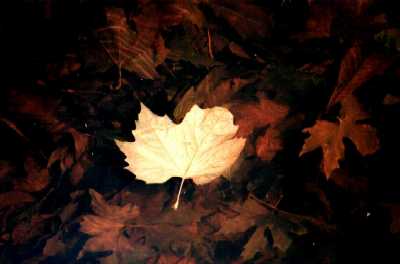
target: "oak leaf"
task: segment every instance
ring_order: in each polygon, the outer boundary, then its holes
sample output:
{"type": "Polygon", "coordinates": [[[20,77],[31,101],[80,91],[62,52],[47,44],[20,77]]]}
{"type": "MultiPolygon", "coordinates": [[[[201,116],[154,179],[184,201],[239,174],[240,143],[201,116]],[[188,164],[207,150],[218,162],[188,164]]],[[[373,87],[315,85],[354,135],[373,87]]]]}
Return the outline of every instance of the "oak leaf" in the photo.
{"type": "Polygon", "coordinates": [[[135,143],[116,141],[121,150],[127,157],[128,169],[134,173],[137,178],[148,183],[162,183],[173,177],[181,177],[182,181],[178,197],[184,180],[191,178],[197,184],[205,184],[220,176],[234,164],[247,141],[243,138],[234,138],[238,129],[233,123],[233,116],[226,108],[217,107],[202,109],[194,105],[180,124],[175,124],[167,117],[160,117],[152,113],[145,105],[141,104],[141,110],[134,134],[135,138],[135,143]]]}
{"type": "Polygon", "coordinates": [[[131,204],[127,204],[123,206],[112,205],[108,204],[100,194],[93,190],[89,190],[92,199],[91,206],[95,214],[83,216],[81,224],[81,231],[92,236],[85,244],[78,257],[81,258],[86,252],[113,251],[113,255],[105,257],[110,259],[110,263],[118,263],[118,254],[132,251],[132,247],[128,240],[122,233],[128,223],[139,215],[139,208],[131,204]]]}
{"type": "Polygon", "coordinates": [[[378,150],[379,146],[379,141],[376,135],[376,131],[372,126],[365,124],[359,124],[358,122],[366,119],[369,116],[361,110],[361,106],[353,96],[348,96],[342,103],[341,115],[338,122],[331,122],[324,120],[317,120],[316,124],[312,127],[304,129],[304,132],[310,133],[310,137],[305,140],[300,156],[321,147],[323,152],[323,159],[321,167],[328,180],[333,171],[339,167],[339,161],[344,158],[345,147],[343,140],[345,137],[350,139],[355,145],[357,149],[363,156],[372,154],[378,150]]]}

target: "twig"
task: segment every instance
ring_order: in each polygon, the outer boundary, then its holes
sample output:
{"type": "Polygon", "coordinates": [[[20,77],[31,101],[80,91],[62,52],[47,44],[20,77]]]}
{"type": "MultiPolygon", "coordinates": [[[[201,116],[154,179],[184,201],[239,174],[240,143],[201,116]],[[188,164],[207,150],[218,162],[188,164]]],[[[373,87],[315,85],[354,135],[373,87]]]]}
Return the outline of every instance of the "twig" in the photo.
{"type": "Polygon", "coordinates": [[[212,43],[211,36],[209,28],[208,28],[207,32],[208,38],[208,47],[209,55],[211,59],[214,59],[212,48],[212,43]]]}

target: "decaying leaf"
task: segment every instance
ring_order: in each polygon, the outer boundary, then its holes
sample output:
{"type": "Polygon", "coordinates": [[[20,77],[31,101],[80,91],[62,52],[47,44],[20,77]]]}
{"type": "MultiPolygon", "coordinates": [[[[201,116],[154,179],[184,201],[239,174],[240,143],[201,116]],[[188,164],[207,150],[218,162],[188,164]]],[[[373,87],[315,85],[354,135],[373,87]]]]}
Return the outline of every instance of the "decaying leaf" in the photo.
{"type": "Polygon", "coordinates": [[[182,177],[182,185],[184,180],[191,178],[197,184],[205,184],[220,176],[235,163],[246,142],[245,138],[234,138],[238,128],[233,123],[233,116],[227,109],[220,107],[201,109],[195,104],[180,124],[175,124],[167,117],[160,117],[152,113],[143,103],[134,134],[135,138],[135,143],[116,141],[122,152],[126,154],[130,169],[140,179],[148,183],[162,183],[173,177],[182,177]]]}
{"type": "Polygon", "coordinates": [[[266,249],[267,245],[267,241],[264,235],[265,229],[265,227],[258,227],[253,234],[244,247],[243,252],[242,250],[241,257],[245,260],[250,260],[254,257],[257,252],[264,252],[266,249]]]}
{"type": "Polygon", "coordinates": [[[93,190],[90,190],[90,194],[92,198],[91,206],[95,214],[93,215],[87,215],[83,217],[81,224],[81,231],[91,236],[79,254],[78,258],[80,258],[87,252],[96,252],[111,251],[114,253],[110,256],[105,257],[112,260],[110,263],[119,263],[118,258],[119,253],[132,251],[132,247],[127,238],[121,233],[128,223],[128,222],[136,218],[139,214],[139,208],[131,204],[127,204],[121,207],[116,205],[109,205],[100,194],[93,190]]]}
{"type": "Polygon", "coordinates": [[[343,59],[337,86],[331,96],[328,104],[328,108],[334,105],[347,97],[352,95],[355,90],[375,76],[380,75],[393,63],[393,59],[379,54],[375,54],[371,55],[365,58],[361,63],[357,61],[360,60],[357,49],[356,47],[352,47],[348,52],[343,59]],[[357,67],[358,63],[361,66],[357,67]]]}
{"type": "Polygon", "coordinates": [[[151,19],[149,16],[147,20],[136,18],[135,23],[141,23],[139,32],[133,31],[129,26],[123,9],[115,8],[106,10],[106,15],[108,23],[108,27],[96,30],[100,42],[106,51],[113,63],[120,69],[124,69],[128,71],[137,73],[141,78],[153,79],[159,76],[155,68],[158,65],[163,62],[166,56],[166,49],[162,38],[158,33],[158,22],[151,19]]]}
{"type": "Polygon", "coordinates": [[[264,38],[269,36],[271,30],[272,20],[271,16],[263,9],[253,4],[252,1],[233,1],[220,0],[216,1],[205,1],[209,4],[216,15],[225,19],[230,25],[241,37],[245,39],[250,38],[255,38],[259,37],[264,38]]]}
{"type": "Polygon", "coordinates": [[[277,125],[288,113],[288,107],[277,103],[261,95],[258,102],[249,102],[251,103],[235,102],[230,104],[229,108],[233,113],[235,117],[235,121],[239,126],[238,136],[247,136],[252,133],[254,129],[259,128],[265,127],[269,125],[272,126],[277,125]]]}
{"type": "Polygon", "coordinates": [[[17,191],[12,191],[8,192],[2,193],[0,195],[0,209],[2,209],[6,207],[15,206],[20,206],[24,204],[25,203],[30,203],[34,201],[34,197],[33,197],[28,193],[17,191]]]}
{"type": "Polygon", "coordinates": [[[47,168],[43,166],[43,167],[38,164],[36,160],[31,157],[27,157],[24,165],[27,176],[21,179],[15,180],[14,183],[15,190],[29,192],[37,192],[42,190],[48,186],[49,182],[49,173],[47,168]]]}
{"type": "Polygon", "coordinates": [[[227,73],[225,69],[220,67],[216,67],[207,74],[206,76],[198,85],[187,90],[177,105],[174,110],[174,118],[177,120],[182,120],[185,115],[195,104],[207,108],[217,106],[221,106],[229,101],[231,97],[247,84],[253,81],[239,78],[227,78],[227,73]]]}
{"type": "Polygon", "coordinates": [[[13,229],[12,234],[13,243],[16,245],[19,245],[24,243],[41,235],[48,226],[48,221],[46,221],[54,215],[47,214],[43,214],[41,215],[35,215],[31,217],[28,221],[22,222],[20,223],[13,229]]]}
{"type": "Polygon", "coordinates": [[[369,125],[356,123],[365,119],[369,116],[361,110],[361,106],[355,97],[349,95],[342,103],[342,108],[340,118],[338,123],[335,123],[323,120],[317,120],[316,124],[313,127],[304,129],[304,132],[310,133],[310,137],[305,140],[300,156],[317,148],[322,147],[323,154],[322,169],[328,180],[332,173],[332,172],[339,167],[339,162],[344,156],[345,147],[342,139],[346,137],[353,141],[358,150],[363,156],[372,154],[378,150],[379,146],[379,141],[376,135],[376,130],[369,125]]]}
{"type": "Polygon", "coordinates": [[[264,233],[267,228],[270,230],[273,240],[273,244],[270,248],[275,247],[284,253],[289,247],[292,242],[292,235],[296,234],[301,235],[307,232],[306,228],[301,224],[302,220],[301,217],[277,210],[272,211],[251,196],[242,204],[235,205],[230,209],[237,212],[237,214],[233,216],[232,215],[224,217],[224,213],[221,217],[223,219],[219,221],[221,224],[220,228],[215,236],[226,239],[238,238],[238,235],[242,234],[249,229],[255,226],[257,227],[254,233],[249,239],[240,256],[245,260],[251,260],[255,255],[258,252],[262,254],[266,254],[268,242],[264,235],[264,233]]]}
{"type": "Polygon", "coordinates": [[[265,134],[261,136],[258,137],[256,141],[256,153],[258,157],[262,160],[270,161],[274,158],[276,153],[282,149],[283,145],[282,141],[280,137],[280,130],[274,127],[269,127],[271,128],[268,128],[265,134]]]}

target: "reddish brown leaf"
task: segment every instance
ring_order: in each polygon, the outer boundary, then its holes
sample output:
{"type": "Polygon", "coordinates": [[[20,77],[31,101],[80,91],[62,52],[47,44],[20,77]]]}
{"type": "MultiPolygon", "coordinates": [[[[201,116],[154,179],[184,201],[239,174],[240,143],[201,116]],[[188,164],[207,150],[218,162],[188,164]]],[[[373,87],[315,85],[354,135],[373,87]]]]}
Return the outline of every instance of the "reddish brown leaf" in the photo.
{"type": "Polygon", "coordinates": [[[358,64],[352,61],[357,58],[356,54],[350,55],[355,52],[349,51],[352,52],[345,56],[343,63],[342,61],[343,72],[341,69],[341,73],[339,77],[344,79],[348,78],[352,75],[351,79],[345,80],[338,79],[342,83],[338,83],[329,101],[328,108],[329,108],[342,100],[353,93],[354,91],[373,77],[377,75],[383,74],[386,69],[393,63],[393,59],[382,55],[375,54],[368,57],[362,62],[360,66],[357,70],[353,75],[346,72],[347,70],[354,71],[354,67],[349,65],[351,60],[353,65],[358,64]]]}
{"type": "Polygon", "coordinates": [[[194,259],[192,258],[183,257],[179,257],[174,255],[163,255],[158,259],[157,264],[194,264],[196,263],[194,259]]]}
{"type": "Polygon", "coordinates": [[[262,160],[270,161],[275,157],[276,153],[282,149],[282,141],[280,137],[280,132],[281,131],[276,128],[272,127],[268,128],[265,134],[261,136],[258,137],[256,141],[256,152],[258,157],[262,160]]]}
{"type": "Polygon", "coordinates": [[[191,87],[183,96],[175,108],[174,113],[175,120],[180,121],[191,108],[195,104],[199,105],[200,107],[209,108],[216,106],[221,106],[229,101],[236,92],[252,81],[251,79],[232,78],[226,79],[224,78],[226,73],[224,69],[220,68],[215,68],[195,87],[191,87]]]}
{"type": "Polygon", "coordinates": [[[396,96],[389,94],[388,94],[384,97],[383,104],[385,105],[389,105],[387,106],[398,104],[400,103],[400,96],[396,96]]]}
{"type": "Polygon", "coordinates": [[[10,174],[14,172],[16,168],[15,167],[15,166],[11,164],[12,163],[4,160],[0,160],[0,183],[8,178],[10,174]]]}
{"type": "Polygon", "coordinates": [[[362,62],[362,57],[360,44],[357,41],[346,53],[343,58],[341,62],[337,83],[337,86],[340,86],[350,81],[351,79],[355,74],[359,68],[362,62]]]}
{"type": "Polygon", "coordinates": [[[269,125],[273,126],[280,122],[288,113],[288,107],[277,103],[265,97],[261,96],[260,95],[259,102],[241,103],[239,102],[230,104],[229,108],[235,117],[235,123],[239,125],[239,129],[237,135],[240,137],[245,137],[251,134],[256,128],[260,128],[265,127],[269,125]]]}
{"type": "Polygon", "coordinates": [[[229,44],[229,48],[232,53],[239,57],[247,59],[251,59],[251,58],[243,49],[243,48],[234,42],[230,42],[229,44]]]}
{"type": "Polygon", "coordinates": [[[396,204],[385,204],[385,206],[389,211],[391,215],[391,224],[390,229],[391,233],[396,234],[400,233],[400,205],[396,204]]]}
{"type": "Polygon", "coordinates": [[[344,153],[345,147],[343,142],[343,138],[346,137],[352,140],[357,148],[357,149],[363,156],[371,154],[377,151],[379,147],[379,141],[376,135],[376,130],[369,125],[363,124],[359,124],[356,122],[368,118],[368,115],[362,111],[361,106],[353,96],[349,96],[342,103],[341,118],[339,119],[339,123],[335,123],[323,120],[317,120],[316,124],[313,127],[304,129],[304,132],[310,133],[310,137],[305,140],[300,156],[306,153],[321,147],[323,152],[322,169],[328,180],[332,173],[332,172],[339,167],[339,161],[344,158],[344,153]]]}
{"type": "Polygon", "coordinates": [[[269,36],[271,29],[272,19],[270,15],[264,10],[250,1],[237,1],[217,0],[212,1],[208,1],[215,14],[225,19],[230,25],[243,39],[260,37],[263,38],[269,36]]]}
{"type": "Polygon", "coordinates": [[[27,176],[22,179],[15,180],[14,183],[15,190],[27,192],[37,192],[42,190],[48,186],[49,182],[49,173],[46,167],[41,166],[31,157],[27,157],[24,165],[27,176]]]}
{"type": "Polygon", "coordinates": [[[331,27],[334,16],[334,10],[329,6],[316,4],[312,4],[310,8],[311,9],[310,14],[306,23],[306,38],[325,38],[331,36],[331,27]]]}
{"type": "Polygon", "coordinates": [[[42,233],[48,225],[47,219],[51,218],[54,215],[44,214],[42,215],[35,215],[30,219],[26,222],[20,223],[13,229],[12,236],[13,242],[15,245],[19,245],[23,244],[36,237],[41,235],[42,233]]]}
{"type": "Polygon", "coordinates": [[[115,8],[106,9],[106,14],[108,27],[97,30],[97,34],[101,44],[114,64],[120,69],[124,69],[136,73],[142,78],[153,79],[159,76],[155,68],[159,64],[165,59],[166,50],[158,30],[159,28],[158,20],[154,16],[143,15],[132,18],[136,25],[138,32],[134,32],[129,26],[123,9],[115,8]]]}
{"type": "MultiPolygon", "coordinates": [[[[95,214],[93,215],[84,215],[81,224],[81,231],[92,236],[85,244],[83,248],[79,254],[78,258],[82,257],[86,252],[113,251],[113,253],[124,252],[129,252],[132,250],[132,246],[127,238],[122,235],[122,231],[129,221],[136,218],[139,214],[139,209],[131,204],[127,204],[121,207],[116,205],[111,205],[107,203],[101,195],[93,190],[90,190],[90,194],[92,198],[91,206],[95,214]]],[[[115,256],[110,256],[106,258],[111,258],[115,256]]]]}
{"type": "Polygon", "coordinates": [[[0,209],[2,209],[6,207],[15,206],[20,206],[25,203],[30,203],[34,201],[34,198],[29,194],[24,192],[16,191],[9,191],[11,192],[1,193],[0,196],[0,209]]]}

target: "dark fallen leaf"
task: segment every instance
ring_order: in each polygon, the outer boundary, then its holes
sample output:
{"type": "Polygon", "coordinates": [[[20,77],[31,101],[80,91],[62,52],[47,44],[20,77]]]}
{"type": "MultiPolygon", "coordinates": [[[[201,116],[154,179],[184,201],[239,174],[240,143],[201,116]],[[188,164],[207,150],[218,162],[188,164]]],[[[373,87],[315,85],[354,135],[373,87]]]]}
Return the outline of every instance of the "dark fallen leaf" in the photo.
{"type": "Polygon", "coordinates": [[[33,196],[32,196],[28,193],[17,191],[12,191],[8,192],[2,193],[0,195],[0,209],[2,209],[6,207],[17,206],[21,206],[26,203],[30,203],[34,201],[35,200],[33,196]]]}

